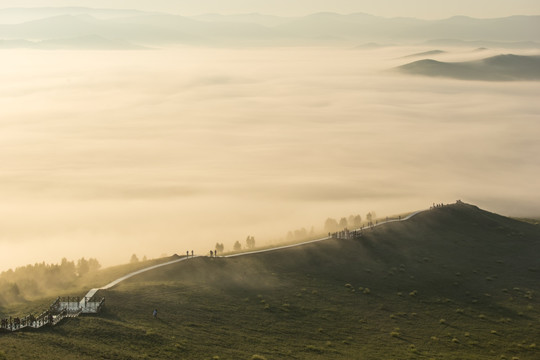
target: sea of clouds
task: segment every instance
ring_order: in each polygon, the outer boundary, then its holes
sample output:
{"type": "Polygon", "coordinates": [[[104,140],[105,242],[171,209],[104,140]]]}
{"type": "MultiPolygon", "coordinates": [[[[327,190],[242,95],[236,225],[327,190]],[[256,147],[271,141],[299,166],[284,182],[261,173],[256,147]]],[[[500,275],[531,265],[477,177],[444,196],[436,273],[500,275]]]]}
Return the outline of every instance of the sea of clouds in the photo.
{"type": "MultiPolygon", "coordinates": [[[[432,49],[398,47],[374,50],[330,48],[275,48],[221,49],[182,47],[172,49],[136,51],[59,51],[2,50],[0,73],[0,197],[0,270],[39,261],[57,262],[62,258],[96,257],[106,265],[128,261],[132,253],[154,257],[193,250],[204,254],[222,241],[229,250],[237,239],[243,242],[251,234],[260,243],[282,239],[288,231],[301,227],[321,229],[326,218],[374,211],[383,216],[430,207],[433,202],[451,202],[460,199],[503,214],[521,216],[540,215],[540,196],[536,182],[540,174],[539,82],[481,82],[407,76],[389,70],[408,61],[401,56],[432,49]]],[[[479,53],[463,49],[452,49],[439,60],[467,60],[481,57],[479,53]]]]}

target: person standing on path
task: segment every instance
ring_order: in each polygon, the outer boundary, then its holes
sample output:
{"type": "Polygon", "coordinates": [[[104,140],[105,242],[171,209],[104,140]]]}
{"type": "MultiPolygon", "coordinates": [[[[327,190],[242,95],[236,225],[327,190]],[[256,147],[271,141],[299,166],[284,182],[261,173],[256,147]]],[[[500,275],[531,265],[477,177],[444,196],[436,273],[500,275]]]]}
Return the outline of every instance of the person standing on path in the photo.
{"type": "Polygon", "coordinates": [[[153,312],[153,317],[156,318],[157,318],[157,312],[158,314],[157,309],[154,309],[153,312]]]}

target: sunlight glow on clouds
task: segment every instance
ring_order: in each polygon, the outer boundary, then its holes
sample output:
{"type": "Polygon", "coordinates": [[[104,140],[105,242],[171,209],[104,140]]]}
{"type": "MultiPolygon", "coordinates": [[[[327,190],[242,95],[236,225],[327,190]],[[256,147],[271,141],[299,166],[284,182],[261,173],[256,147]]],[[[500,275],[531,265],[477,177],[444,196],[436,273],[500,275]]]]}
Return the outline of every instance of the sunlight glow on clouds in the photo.
{"type": "MultiPolygon", "coordinates": [[[[371,51],[342,50],[334,48],[211,49],[187,47],[155,51],[2,51],[0,99],[1,154],[0,257],[1,268],[37,261],[57,261],[61,258],[97,257],[105,264],[127,261],[132,252],[153,257],[165,253],[183,253],[187,248],[204,253],[218,241],[229,245],[251,233],[261,241],[281,238],[290,228],[320,226],[328,216],[336,217],[376,210],[381,216],[427,207],[433,202],[463,200],[510,214],[538,214],[540,206],[535,180],[539,175],[538,83],[484,83],[402,76],[387,70],[403,62],[398,57],[419,51],[405,48],[371,51]]],[[[457,51],[446,58],[465,57],[457,51]]]]}

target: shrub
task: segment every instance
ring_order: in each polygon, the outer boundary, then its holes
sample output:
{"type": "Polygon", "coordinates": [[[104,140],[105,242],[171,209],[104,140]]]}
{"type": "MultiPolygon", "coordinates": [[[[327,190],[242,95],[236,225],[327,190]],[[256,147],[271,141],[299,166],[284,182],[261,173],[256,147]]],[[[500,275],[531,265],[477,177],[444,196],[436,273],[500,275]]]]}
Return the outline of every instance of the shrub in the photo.
{"type": "Polygon", "coordinates": [[[452,340],[453,343],[460,343],[459,339],[458,339],[454,337],[452,340]]]}
{"type": "Polygon", "coordinates": [[[321,348],[311,345],[307,345],[306,348],[307,351],[313,352],[321,354],[325,352],[325,350],[321,348]]]}
{"type": "Polygon", "coordinates": [[[266,360],[266,358],[265,357],[261,355],[256,354],[252,356],[251,359],[252,360],[266,360]]]}
{"type": "Polygon", "coordinates": [[[412,296],[416,296],[417,294],[417,290],[414,290],[410,292],[409,295],[412,296]]]}
{"type": "Polygon", "coordinates": [[[442,325],[446,324],[446,320],[445,319],[441,319],[439,320],[440,324],[444,324],[442,325]]]}
{"type": "Polygon", "coordinates": [[[366,294],[370,294],[371,292],[372,291],[368,288],[364,288],[363,293],[366,294]]]}

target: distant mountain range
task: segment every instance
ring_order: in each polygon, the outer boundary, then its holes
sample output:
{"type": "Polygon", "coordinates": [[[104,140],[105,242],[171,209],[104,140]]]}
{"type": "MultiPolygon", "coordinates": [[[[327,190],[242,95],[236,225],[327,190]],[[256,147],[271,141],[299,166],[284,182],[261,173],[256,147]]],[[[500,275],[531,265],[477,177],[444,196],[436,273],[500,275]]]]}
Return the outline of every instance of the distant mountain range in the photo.
{"type": "Polygon", "coordinates": [[[509,54],[491,57],[476,61],[460,62],[442,62],[430,59],[426,59],[410,63],[399,67],[399,71],[410,74],[434,77],[444,77],[465,80],[498,81],[540,81],[540,56],[522,56],[509,54]]]}
{"type": "Polygon", "coordinates": [[[323,44],[358,44],[368,42],[423,42],[433,39],[448,39],[462,45],[475,40],[474,47],[485,46],[483,42],[512,43],[517,42],[534,46],[540,41],[540,16],[516,16],[493,19],[477,19],[466,17],[453,17],[448,19],[431,21],[411,18],[384,18],[360,13],[344,15],[332,13],[319,13],[301,17],[281,17],[258,14],[225,15],[209,14],[191,17],[131,10],[118,10],[66,7],[62,8],[22,8],[0,9],[0,40],[5,40],[0,46],[29,45],[23,41],[56,41],[69,48],[80,39],[100,39],[107,47],[118,42],[120,47],[155,46],[170,44],[231,45],[300,45],[323,44]]]}

